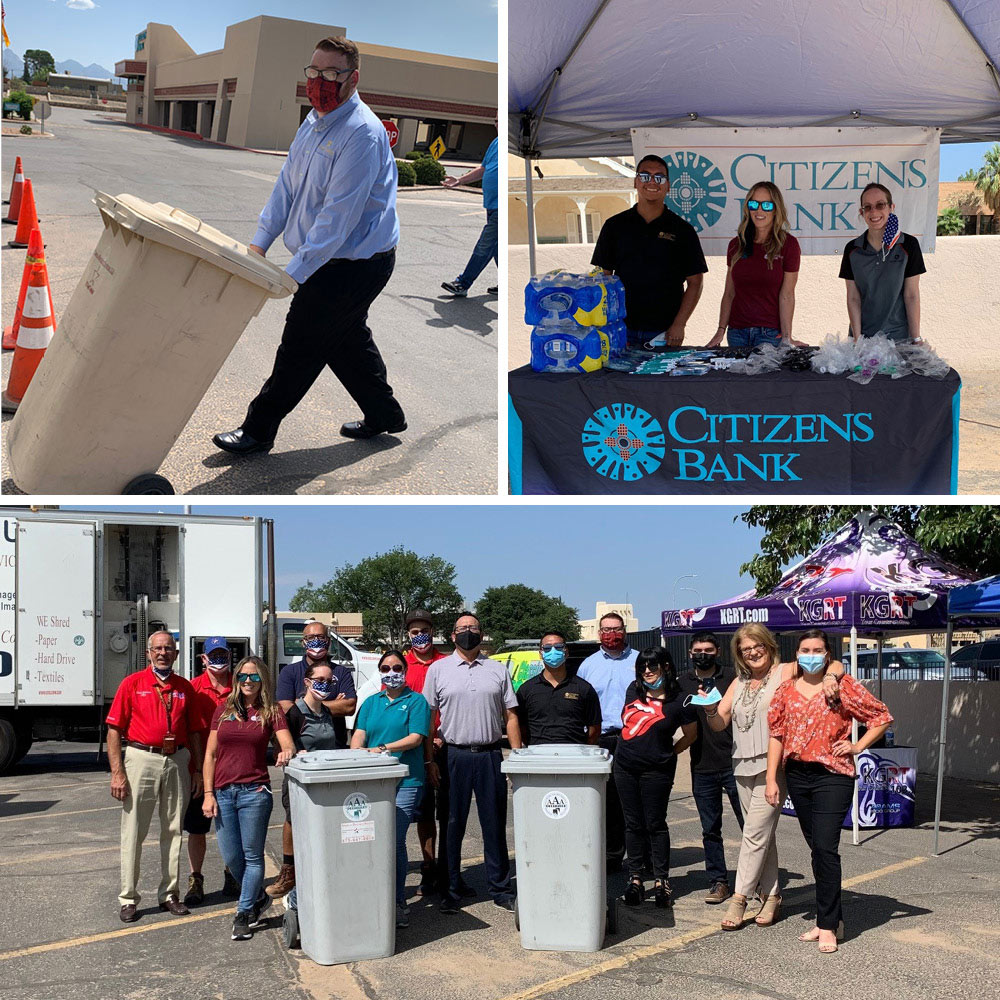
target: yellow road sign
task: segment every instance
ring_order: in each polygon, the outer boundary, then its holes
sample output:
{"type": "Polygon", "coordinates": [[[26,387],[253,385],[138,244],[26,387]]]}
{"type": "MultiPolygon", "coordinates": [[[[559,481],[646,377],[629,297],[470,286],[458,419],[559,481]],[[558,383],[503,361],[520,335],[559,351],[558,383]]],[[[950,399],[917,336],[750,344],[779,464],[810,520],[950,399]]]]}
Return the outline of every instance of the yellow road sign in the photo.
{"type": "Polygon", "coordinates": [[[446,150],[446,146],[441,136],[439,136],[430,144],[429,151],[435,160],[439,160],[444,154],[446,150]]]}

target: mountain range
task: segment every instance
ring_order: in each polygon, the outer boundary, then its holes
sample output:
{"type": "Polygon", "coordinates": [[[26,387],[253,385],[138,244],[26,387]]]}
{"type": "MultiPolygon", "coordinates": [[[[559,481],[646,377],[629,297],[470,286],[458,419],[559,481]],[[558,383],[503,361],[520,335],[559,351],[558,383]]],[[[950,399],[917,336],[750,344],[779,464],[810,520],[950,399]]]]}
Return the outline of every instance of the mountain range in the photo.
{"type": "MultiPolygon", "coordinates": [[[[60,74],[67,72],[76,75],[107,79],[112,77],[114,73],[97,64],[92,64],[85,66],[74,60],[56,61],[56,71],[60,74]]],[[[14,77],[20,77],[23,73],[24,66],[22,58],[8,48],[3,48],[2,65],[14,77]]]]}

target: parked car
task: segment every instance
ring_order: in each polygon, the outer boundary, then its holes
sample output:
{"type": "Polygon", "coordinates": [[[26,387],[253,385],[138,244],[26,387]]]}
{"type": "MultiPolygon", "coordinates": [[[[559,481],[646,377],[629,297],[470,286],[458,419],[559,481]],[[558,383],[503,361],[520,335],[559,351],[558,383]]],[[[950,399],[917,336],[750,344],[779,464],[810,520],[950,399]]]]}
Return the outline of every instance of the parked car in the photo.
{"type": "Polygon", "coordinates": [[[956,679],[971,679],[1000,681],[1000,637],[960,647],[952,652],[952,677],[956,679]],[[972,673],[975,677],[961,676],[959,672],[963,675],[972,673]]]}
{"type": "MultiPolygon", "coordinates": [[[[916,681],[942,681],[944,677],[945,656],[937,650],[884,648],[882,654],[883,680],[916,681]]],[[[974,656],[966,656],[960,661],[956,652],[952,657],[951,679],[956,681],[985,680],[991,679],[988,672],[976,665],[974,656]]],[[[859,679],[876,679],[878,675],[877,664],[877,650],[864,650],[858,653],[858,668],[855,674],[859,679]]],[[[849,651],[842,658],[846,667],[850,662],[849,651]]],[[[1000,670],[1000,656],[997,657],[997,669],[1000,670]]]]}

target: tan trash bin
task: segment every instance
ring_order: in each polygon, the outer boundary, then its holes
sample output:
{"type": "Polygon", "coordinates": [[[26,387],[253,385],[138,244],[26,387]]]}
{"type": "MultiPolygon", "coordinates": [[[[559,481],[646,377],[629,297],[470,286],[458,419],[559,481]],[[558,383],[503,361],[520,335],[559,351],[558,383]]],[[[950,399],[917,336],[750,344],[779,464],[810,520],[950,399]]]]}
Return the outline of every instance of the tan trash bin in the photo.
{"type": "Polygon", "coordinates": [[[163,203],[152,204],[126,193],[115,197],[99,192],[94,196],[106,228],[60,321],[58,330],[8,429],[10,475],[20,488],[32,494],[173,493],[168,481],[155,474],[251,319],[257,315],[268,298],[289,296],[298,286],[283,270],[197,218],[163,203]]]}

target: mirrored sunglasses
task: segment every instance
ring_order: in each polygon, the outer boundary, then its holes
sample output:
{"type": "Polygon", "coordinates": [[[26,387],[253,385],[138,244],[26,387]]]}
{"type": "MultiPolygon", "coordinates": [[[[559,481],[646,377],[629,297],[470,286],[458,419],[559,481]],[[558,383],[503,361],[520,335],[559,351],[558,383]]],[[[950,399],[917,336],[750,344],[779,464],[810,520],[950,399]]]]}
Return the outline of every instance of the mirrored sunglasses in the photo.
{"type": "Polygon", "coordinates": [[[662,173],[658,173],[652,174],[647,171],[641,171],[637,173],[638,178],[644,183],[647,183],[652,180],[659,185],[666,183],[667,179],[666,175],[662,173]]]}
{"type": "Polygon", "coordinates": [[[255,672],[253,673],[241,673],[239,676],[239,680],[241,684],[246,683],[261,683],[261,675],[255,672]]]}
{"type": "Polygon", "coordinates": [[[748,200],[747,205],[751,211],[755,211],[761,209],[767,212],[775,211],[775,203],[772,201],[768,201],[748,200]]]}

